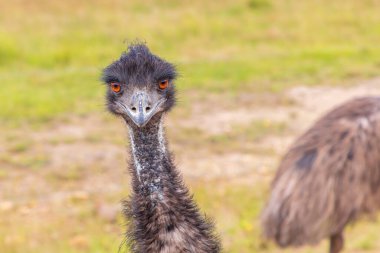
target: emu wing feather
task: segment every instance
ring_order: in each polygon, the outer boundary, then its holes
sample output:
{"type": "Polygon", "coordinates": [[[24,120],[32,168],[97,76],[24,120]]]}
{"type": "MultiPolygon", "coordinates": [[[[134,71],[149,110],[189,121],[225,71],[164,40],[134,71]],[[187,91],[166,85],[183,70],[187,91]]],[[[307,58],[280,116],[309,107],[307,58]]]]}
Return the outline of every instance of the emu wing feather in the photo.
{"type": "Polygon", "coordinates": [[[370,213],[379,208],[380,198],[380,98],[374,97],[365,97],[350,101],[338,107],[327,114],[318,121],[293,144],[282,160],[272,185],[272,190],[270,198],[262,214],[262,225],[265,238],[274,240],[281,246],[295,246],[318,243],[321,239],[342,231],[346,224],[355,220],[361,214],[370,213]]]}

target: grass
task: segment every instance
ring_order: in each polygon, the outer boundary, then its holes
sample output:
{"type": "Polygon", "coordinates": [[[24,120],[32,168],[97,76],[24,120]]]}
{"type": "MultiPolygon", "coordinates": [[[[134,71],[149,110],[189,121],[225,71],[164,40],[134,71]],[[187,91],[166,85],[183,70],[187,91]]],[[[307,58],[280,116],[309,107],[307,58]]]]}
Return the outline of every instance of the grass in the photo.
{"type": "MultiPolygon", "coordinates": [[[[119,215],[116,222],[109,222],[101,219],[94,211],[95,197],[91,196],[85,199],[67,200],[64,205],[71,208],[71,212],[60,212],[58,207],[46,210],[39,214],[28,213],[28,209],[13,209],[2,213],[6,215],[0,216],[0,248],[2,252],[13,253],[25,252],[38,253],[50,252],[67,253],[96,252],[117,252],[120,245],[123,253],[126,250],[123,243],[123,221],[119,215]],[[45,219],[41,219],[40,215],[44,215],[45,219]],[[17,228],[12,224],[18,224],[17,228]]],[[[225,182],[216,181],[212,182],[198,182],[192,184],[192,190],[195,194],[196,200],[205,212],[212,215],[218,226],[223,241],[225,252],[234,253],[268,252],[307,252],[311,253],[324,252],[327,247],[326,242],[314,248],[309,247],[297,249],[281,250],[269,243],[263,241],[260,237],[259,221],[260,211],[263,205],[263,195],[266,195],[267,189],[263,182],[250,186],[220,187],[228,184],[225,182]]],[[[349,239],[346,246],[347,252],[374,252],[378,246],[378,223],[367,221],[351,227],[347,230],[346,235],[349,239]]],[[[34,204],[30,204],[31,209],[34,204]]],[[[117,201],[113,198],[112,202],[117,201]]]]}
{"type": "MultiPolygon", "coordinates": [[[[113,154],[109,148],[111,143],[121,150],[123,145],[119,141],[114,143],[114,127],[119,127],[119,122],[109,123],[108,118],[101,124],[107,131],[102,133],[102,128],[89,128],[89,132],[80,138],[67,140],[68,136],[63,134],[50,136],[53,141],[30,137],[21,143],[15,131],[6,138],[9,146],[0,156],[0,181],[2,185],[0,204],[0,252],[15,253],[27,252],[36,253],[55,252],[59,253],[106,252],[117,252],[122,245],[121,252],[129,252],[123,243],[124,237],[125,222],[121,215],[121,207],[117,206],[116,221],[110,221],[98,212],[98,203],[114,206],[119,204],[128,194],[130,180],[125,171],[125,157],[118,157],[114,164],[108,165],[99,156],[98,148],[107,148],[106,155],[113,154]],[[93,149],[94,157],[77,158],[71,161],[61,161],[61,166],[54,165],[53,160],[57,153],[42,152],[41,146],[52,152],[54,147],[72,147],[72,153],[85,152],[79,149],[91,145],[99,145],[93,149]],[[100,134],[104,137],[94,142],[91,138],[100,134]]],[[[273,253],[285,252],[308,253],[324,252],[328,246],[326,241],[314,247],[282,250],[261,238],[260,213],[268,194],[273,167],[264,172],[257,172],[253,165],[252,175],[240,175],[244,180],[246,176],[253,177],[248,183],[239,183],[239,178],[229,177],[219,177],[204,180],[199,176],[195,179],[184,177],[202,211],[209,215],[214,219],[224,247],[224,252],[233,253],[252,253],[256,252],[273,253]]],[[[210,135],[199,129],[184,127],[172,128],[170,140],[175,147],[177,159],[198,153],[223,156],[230,152],[252,154],[260,154],[262,158],[267,157],[278,159],[276,152],[267,152],[263,147],[255,152],[264,137],[281,137],[288,131],[286,123],[255,120],[247,124],[235,125],[231,131],[210,135]]],[[[376,252],[380,247],[378,234],[379,222],[365,219],[346,230],[347,252],[376,252]]],[[[34,133],[38,136],[45,131],[39,130],[34,133]]],[[[210,173],[206,163],[203,171],[210,173]]],[[[73,158],[69,155],[65,160],[73,158]]]]}
{"type": "Polygon", "coordinates": [[[379,1],[366,0],[362,1],[333,1],[257,0],[221,1],[215,2],[166,0],[159,3],[152,1],[99,1],[95,3],[87,1],[68,1],[57,3],[44,0],[30,2],[24,1],[2,4],[2,9],[7,10],[0,16],[0,82],[0,117],[7,122],[44,122],[60,115],[69,113],[84,114],[100,110],[103,104],[102,95],[103,91],[98,81],[101,69],[119,56],[126,47],[125,41],[130,42],[138,38],[147,42],[154,52],[177,64],[183,77],[178,81],[179,89],[184,92],[194,90],[199,93],[220,92],[280,92],[295,85],[340,84],[377,75],[380,67],[380,50],[374,42],[379,40],[379,26],[380,18],[378,14],[379,1]]]}
{"type": "Polygon", "coordinates": [[[235,152],[239,154],[247,153],[245,154],[259,153],[262,155],[268,154],[273,155],[273,151],[260,147],[260,141],[267,137],[274,136],[278,137],[283,135],[288,131],[286,123],[282,122],[272,122],[268,120],[257,120],[244,124],[234,124],[230,130],[212,134],[195,127],[176,128],[168,129],[170,139],[179,146],[185,147],[190,150],[196,150],[201,153],[206,154],[215,154],[222,155],[235,152]]]}

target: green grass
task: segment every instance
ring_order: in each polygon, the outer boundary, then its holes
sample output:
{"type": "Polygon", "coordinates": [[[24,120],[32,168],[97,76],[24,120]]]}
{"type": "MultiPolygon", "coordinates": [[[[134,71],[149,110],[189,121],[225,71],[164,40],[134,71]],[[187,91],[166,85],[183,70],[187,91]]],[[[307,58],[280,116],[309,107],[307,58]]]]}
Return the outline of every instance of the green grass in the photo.
{"type": "Polygon", "coordinates": [[[376,43],[380,38],[380,17],[378,13],[379,1],[365,0],[361,1],[345,0],[330,1],[260,0],[236,1],[228,0],[215,2],[166,0],[160,3],[153,1],[104,1],[90,2],[70,0],[61,3],[39,0],[31,2],[25,1],[2,4],[4,10],[0,19],[0,116],[6,122],[42,122],[63,114],[80,114],[101,110],[103,90],[98,81],[101,69],[119,56],[120,52],[126,48],[125,41],[130,42],[137,38],[146,41],[154,52],[177,64],[182,75],[178,83],[180,91],[194,90],[201,93],[214,92],[278,92],[295,85],[340,84],[377,75],[380,68],[380,50],[376,43]]]}
{"type": "MultiPolygon", "coordinates": [[[[46,215],[46,219],[42,221],[38,219],[31,219],[25,214],[26,217],[19,216],[19,217],[12,216],[12,220],[1,219],[0,224],[2,228],[8,227],[8,229],[0,229],[0,248],[2,252],[13,253],[25,252],[26,251],[33,253],[51,252],[68,253],[91,252],[117,252],[123,238],[117,224],[108,224],[92,214],[91,208],[83,205],[76,204],[75,208],[81,207],[80,213],[70,214],[64,213],[53,215],[46,215]],[[115,230],[119,232],[120,236],[116,236],[115,230]],[[18,226],[12,226],[16,222],[18,226]]],[[[72,203],[69,207],[73,208],[72,203]]]]}
{"type": "MultiPolygon", "coordinates": [[[[53,203],[43,203],[31,195],[38,196],[39,191],[28,193],[29,197],[27,204],[18,204],[10,210],[0,210],[0,252],[15,253],[27,252],[34,253],[40,253],[55,252],[59,253],[104,252],[117,252],[120,245],[122,248],[122,252],[129,252],[123,243],[124,237],[125,222],[119,213],[116,223],[105,220],[95,212],[97,202],[100,198],[110,204],[118,203],[123,197],[127,196],[128,192],[109,193],[82,195],[73,195],[69,198],[53,203]]],[[[326,241],[317,246],[298,249],[290,249],[282,250],[270,243],[262,240],[260,229],[260,213],[268,193],[268,178],[250,185],[240,185],[223,180],[204,181],[200,180],[189,184],[194,196],[202,211],[211,216],[215,222],[223,243],[224,252],[233,253],[250,253],[261,252],[274,253],[285,252],[312,253],[325,252],[327,247],[326,241]]],[[[374,252],[379,246],[378,229],[380,223],[372,221],[361,221],[360,223],[345,230],[347,252],[367,251],[374,252]]],[[[49,187],[57,187],[62,190],[62,186],[54,180],[49,182],[49,187]]],[[[75,186],[71,189],[81,189],[75,186]]]]}

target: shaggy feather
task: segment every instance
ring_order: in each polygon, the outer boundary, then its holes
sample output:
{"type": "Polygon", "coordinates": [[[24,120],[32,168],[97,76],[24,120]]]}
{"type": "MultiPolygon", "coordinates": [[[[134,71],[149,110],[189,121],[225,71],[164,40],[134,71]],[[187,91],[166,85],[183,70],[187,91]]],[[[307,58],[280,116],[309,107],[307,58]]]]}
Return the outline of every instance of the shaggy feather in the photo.
{"type": "Polygon", "coordinates": [[[315,244],[324,238],[340,234],[348,223],[355,221],[360,215],[372,213],[380,208],[380,97],[365,97],[350,101],[334,109],[319,120],[292,145],[282,160],[272,185],[271,196],[262,214],[262,221],[264,236],[275,241],[281,246],[298,246],[306,244],[315,244]]]}
{"type": "Polygon", "coordinates": [[[214,232],[214,225],[205,217],[201,213],[185,185],[180,175],[174,165],[172,157],[168,150],[163,127],[163,115],[171,109],[175,102],[175,92],[174,83],[176,72],[173,65],[152,54],[146,46],[141,44],[135,44],[129,47],[129,52],[122,55],[119,60],[114,62],[103,71],[103,79],[105,83],[118,82],[123,86],[121,92],[116,94],[109,89],[107,95],[108,108],[111,112],[124,118],[128,126],[131,146],[130,151],[131,162],[130,169],[132,176],[132,195],[129,200],[124,202],[125,214],[129,221],[127,237],[132,253],[216,253],[220,251],[220,243],[214,232]],[[129,98],[135,90],[144,90],[157,100],[163,101],[163,110],[154,115],[144,127],[137,127],[120,108],[128,104],[129,98]],[[164,90],[157,89],[157,82],[162,79],[168,79],[171,86],[164,90]]]}

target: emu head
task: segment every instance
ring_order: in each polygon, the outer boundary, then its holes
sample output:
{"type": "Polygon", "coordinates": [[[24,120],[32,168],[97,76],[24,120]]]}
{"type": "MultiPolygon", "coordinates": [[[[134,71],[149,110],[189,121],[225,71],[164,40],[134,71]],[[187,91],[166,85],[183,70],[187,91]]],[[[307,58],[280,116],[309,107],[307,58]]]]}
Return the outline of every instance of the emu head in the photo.
{"type": "Polygon", "coordinates": [[[133,44],[128,47],[128,52],[122,54],[119,60],[112,63],[104,69],[102,79],[107,85],[107,95],[106,97],[108,110],[115,115],[122,116],[129,126],[142,128],[148,124],[159,120],[163,114],[171,109],[175,103],[175,92],[174,81],[176,77],[176,71],[174,66],[157,56],[152,54],[146,45],[142,44],[133,44]]]}

